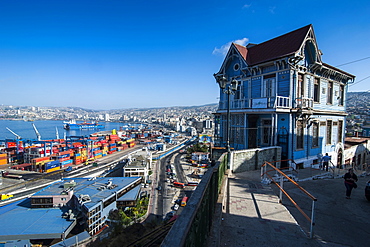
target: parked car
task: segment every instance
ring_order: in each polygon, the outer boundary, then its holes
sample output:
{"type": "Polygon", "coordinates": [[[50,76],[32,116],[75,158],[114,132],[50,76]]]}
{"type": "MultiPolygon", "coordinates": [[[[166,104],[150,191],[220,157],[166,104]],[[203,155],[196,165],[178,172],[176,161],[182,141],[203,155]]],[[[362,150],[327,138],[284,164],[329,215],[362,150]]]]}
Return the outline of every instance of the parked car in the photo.
{"type": "Polygon", "coordinates": [[[179,204],[174,204],[173,209],[173,210],[177,211],[179,208],[179,204]]]}
{"type": "Polygon", "coordinates": [[[368,181],[365,188],[365,196],[368,201],[370,201],[370,181],[368,181]]]}

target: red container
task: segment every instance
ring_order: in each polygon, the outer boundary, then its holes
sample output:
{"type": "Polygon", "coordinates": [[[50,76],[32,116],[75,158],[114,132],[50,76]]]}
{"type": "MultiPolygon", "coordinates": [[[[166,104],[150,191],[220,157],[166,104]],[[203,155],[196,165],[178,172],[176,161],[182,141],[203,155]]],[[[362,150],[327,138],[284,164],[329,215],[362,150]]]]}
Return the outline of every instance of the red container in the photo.
{"type": "Polygon", "coordinates": [[[77,165],[82,163],[82,160],[80,159],[78,160],[74,160],[74,164],[77,165]]]}
{"type": "Polygon", "coordinates": [[[62,162],[70,159],[70,157],[67,157],[59,159],[60,162],[62,162]]]}
{"type": "Polygon", "coordinates": [[[59,153],[59,155],[71,154],[70,153],[69,149],[68,151],[64,151],[59,153]]]}
{"type": "Polygon", "coordinates": [[[81,147],[84,145],[82,143],[78,142],[72,144],[74,148],[75,147],[81,147]]]}
{"type": "Polygon", "coordinates": [[[41,157],[37,158],[33,158],[32,160],[32,164],[33,163],[35,162],[35,163],[47,160],[49,160],[50,157],[41,157]]]}

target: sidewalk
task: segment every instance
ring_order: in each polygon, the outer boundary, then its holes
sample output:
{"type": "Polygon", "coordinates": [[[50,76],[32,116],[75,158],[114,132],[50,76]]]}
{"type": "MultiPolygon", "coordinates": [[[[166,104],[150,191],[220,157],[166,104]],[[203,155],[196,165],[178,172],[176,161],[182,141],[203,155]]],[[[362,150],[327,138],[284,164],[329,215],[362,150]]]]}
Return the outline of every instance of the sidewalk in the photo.
{"type": "MultiPolygon", "coordinates": [[[[322,246],[317,239],[310,239],[307,233],[304,232],[284,205],[280,204],[278,197],[271,188],[272,185],[265,185],[261,183],[260,170],[241,173],[229,174],[224,186],[222,207],[216,208],[215,219],[211,231],[211,235],[208,244],[209,247],[214,246],[294,246],[322,246]]],[[[298,179],[309,179],[310,177],[323,174],[323,171],[309,168],[299,170],[298,179]]]]}

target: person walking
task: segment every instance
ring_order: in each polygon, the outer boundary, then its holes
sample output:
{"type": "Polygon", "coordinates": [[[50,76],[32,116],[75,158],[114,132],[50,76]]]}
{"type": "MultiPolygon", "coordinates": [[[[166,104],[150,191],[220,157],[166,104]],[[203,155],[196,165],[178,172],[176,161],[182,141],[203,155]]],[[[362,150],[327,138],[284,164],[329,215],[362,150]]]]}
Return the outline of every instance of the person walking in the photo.
{"type": "Polygon", "coordinates": [[[331,158],[328,154],[327,152],[325,155],[325,156],[322,157],[323,165],[323,170],[329,171],[328,170],[329,162],[331,159],[331,158]]]}
{"type": "Polygon", "coordinates": [[[357,188],[357,184],[356,183],[358,180],[356,173],[355,175],[352,168],[350,168],[346,174],[344,176],[345,181],[344,181],[346,189],[346,198],[349,199],[350,199],[351,193],[353,188],[357,188]]]}

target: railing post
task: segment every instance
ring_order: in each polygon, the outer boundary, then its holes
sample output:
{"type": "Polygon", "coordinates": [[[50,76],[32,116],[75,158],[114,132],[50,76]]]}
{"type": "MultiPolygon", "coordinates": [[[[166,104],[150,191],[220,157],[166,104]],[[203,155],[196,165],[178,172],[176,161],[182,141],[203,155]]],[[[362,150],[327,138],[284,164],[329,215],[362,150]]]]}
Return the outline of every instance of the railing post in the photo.
{"type": "Polygon", "coordinates": [[[313,236],[313,230],[315,223],[315,200],[313,200],[312,203],[311,221],[310,228],[310,237],[312,240],[313,236]]]}
{"type": "Polygon", "coordinates": [[[280,199],[280,203],[282,203],[283,195],[283,191],[282,193],[283,187],[283,176],[284,175],[280,174],[280,185],[281,189],[280,192],[280,197],[279,195],[280,199]]]}

